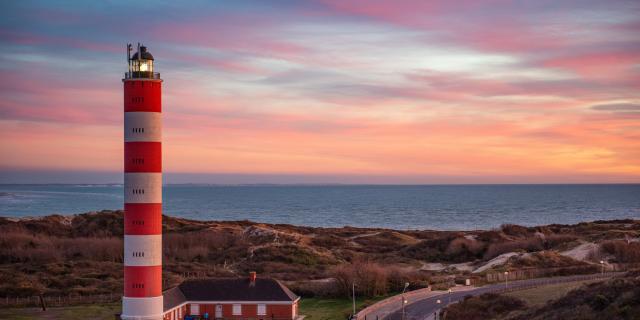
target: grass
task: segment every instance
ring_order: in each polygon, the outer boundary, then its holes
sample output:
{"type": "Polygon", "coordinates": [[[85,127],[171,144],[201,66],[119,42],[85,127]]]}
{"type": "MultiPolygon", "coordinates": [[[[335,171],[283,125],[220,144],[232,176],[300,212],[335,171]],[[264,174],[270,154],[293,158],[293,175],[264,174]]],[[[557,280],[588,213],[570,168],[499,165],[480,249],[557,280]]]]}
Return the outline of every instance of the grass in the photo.
{"type": "MultiPolygon", "coordinates": [[[[332,299],[310,298],[304,298],[300,300],[299,314],[307,316],[304,319],[317,320],[335,320],[346,319],[352,312],[352,301],[349,299],[332,299]]],[[[383,296],[381,297],[372,298],[364,300],[356,300],[356,309],[357,311],[378,301],[387,298],[387,296],[383,296]]]]}
{"type": "MultiPolygon", "coordinates": [[[[43,319],[86,319],[99,320],[106,319],[110,320],[114,319],[114,314],[120,312],[120,304],[110,304],[106,305],[91,305],[67,307],[48,308],[45,313],[38,308],[18,308],[0,309],[0,319],[22,320],[43,319]]],[[[348,299],[331,299],[309,298],[302,298],[300,305],[300,314],[307,315],[306,319],[317,320],[333,320],[346,319],[348,315],[352,313],[352,302],[348,299]]],[[[370,299],[356,301],[356,308],[359,310],[387,297],[378,297],[370,299]]]]}
{"type": "Polygon", "coordinates": [[[39,308],[16,308],[0,309],[0,319],[22,320],[43,319],[79,319],[114,320],[114,314],[120,312],[120,304],[109,304],[107,305],[93,305],[66,307],[49,308],[44,312],[39,308]]]}
{"type": "Polygon", "coordinates": [[[538,307],[544,305],[547,301],[561,298],[571,291],[580,287],[586,284],[602,281],[603,280],[588,280],[586,281],[581,281],[548,285],[535,288],[507,293],[507,295],[524,300],[529,307],[538,307]]]}

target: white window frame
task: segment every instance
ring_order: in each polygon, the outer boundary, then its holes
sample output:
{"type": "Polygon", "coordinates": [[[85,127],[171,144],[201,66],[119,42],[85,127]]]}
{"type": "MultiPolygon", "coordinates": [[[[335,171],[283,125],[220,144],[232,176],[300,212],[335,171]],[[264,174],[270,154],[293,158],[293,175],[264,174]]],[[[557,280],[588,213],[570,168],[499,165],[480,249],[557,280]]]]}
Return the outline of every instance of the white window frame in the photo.
{"type": "Polygon", "coordinates": [[[242,315],[242,304],[233,304],[232,309],[232,315],[242,315]]]}
{"type": "Polygon", "coordinates": [[[200,305],[196,303],[197,304],[191,304],[191,315],[200,315],[200,305]]]}
{"type": "Polygon", "coordinates": [[[267,309],[266,304],[258,304],[257,307],[257,315],[266,315],[267,313],[267,309]]]}

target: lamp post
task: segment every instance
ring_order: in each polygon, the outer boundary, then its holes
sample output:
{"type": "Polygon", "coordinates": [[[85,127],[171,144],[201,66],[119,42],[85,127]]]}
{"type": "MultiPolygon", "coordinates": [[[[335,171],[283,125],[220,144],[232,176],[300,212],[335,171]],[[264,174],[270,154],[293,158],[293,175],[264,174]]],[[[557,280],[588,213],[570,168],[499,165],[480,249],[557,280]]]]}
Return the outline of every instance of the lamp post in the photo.
{"type": "Polygon", "coordinates": [[[509,272],[507,271],[504,272],[505,278],[505,292],[508,288],[508,278],[509,272]]]}
{"type": "Polygon", "coordinates": [[[448,290],[448,304],[451,304],[451,298],[452,290],[450,287],[448,290]]]}
{"type": "Polygon", "coordinates": [[[402,301],[401,300],[402,306],[402,320],[406,319],[405,318],[405,305],[407,304],[407,300],[405,299],[404,294],[410,283],[406,282],[403,289],[401,297],[402,301]]]}
{"type": "Polygon", "coordinates": [[[355,282],[353,282],[352,285],[352,293],[353,307],[353,311],[352,316],[355,320],[356,310],[355,291],[355,282]]]}
{"type": "Polygon", "coordinates": [[[438,307],[434,315],[435,315],[435,320],[438,320],[439,318],[439,314],[441,301],[439,298],[436,302],[438,306],[438,307]]]}
{"type": "Polygon", "coordinates": [[[604,274],[604,266],[605,268],[604,264],[604,261],[602,260],[600,260],[601,268],[601,273],[604,274]]]}

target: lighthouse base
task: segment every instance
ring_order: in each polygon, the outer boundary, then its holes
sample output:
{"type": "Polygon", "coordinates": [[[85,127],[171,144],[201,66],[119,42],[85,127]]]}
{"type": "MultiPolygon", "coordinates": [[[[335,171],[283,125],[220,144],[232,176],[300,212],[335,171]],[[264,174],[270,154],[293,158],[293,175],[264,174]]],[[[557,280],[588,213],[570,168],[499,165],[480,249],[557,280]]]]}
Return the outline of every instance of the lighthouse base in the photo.
{"type": "Polygon", "coordinates": [[[163,299],[162,295],[157,297],[137,298],[127,297],[123,297],[122,309],[123,311],[120,317],[123,320],[163,320],[163,299]]]}

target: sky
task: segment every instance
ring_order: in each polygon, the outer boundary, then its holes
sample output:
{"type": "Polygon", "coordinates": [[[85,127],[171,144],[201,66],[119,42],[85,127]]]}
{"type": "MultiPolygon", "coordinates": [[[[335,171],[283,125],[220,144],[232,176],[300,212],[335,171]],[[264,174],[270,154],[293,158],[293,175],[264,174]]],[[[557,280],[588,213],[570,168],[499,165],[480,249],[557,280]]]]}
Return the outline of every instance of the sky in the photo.
{"type": "Polygon", "coordinates": [[[122,183],[123,157],[123,73],[127,70],[125,44],[143,42],[155,58],[155,68],[163,77],[163,165],[166,183],[383,183],[396,184],[487,183],[640,183],[640,1],[515,1],[485,0],[463,1],[363,1],[319,0],[309,1],[3,1],[0,6],[0,183],[122,183]]]}

